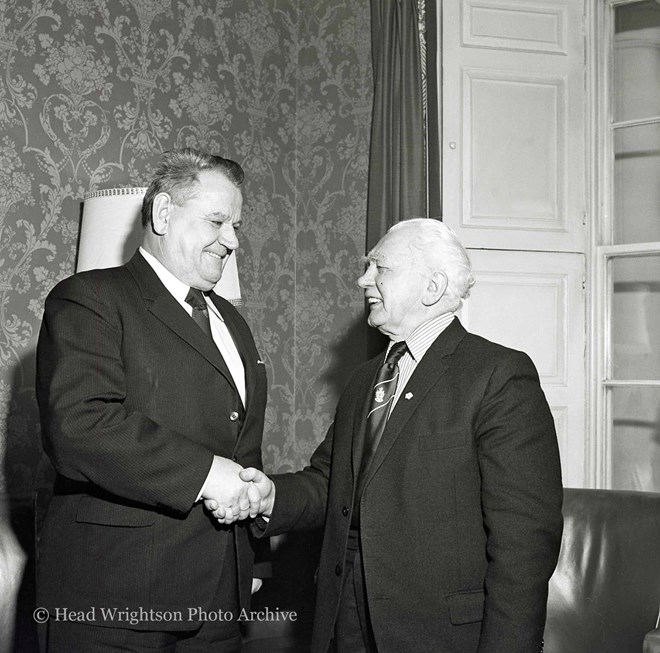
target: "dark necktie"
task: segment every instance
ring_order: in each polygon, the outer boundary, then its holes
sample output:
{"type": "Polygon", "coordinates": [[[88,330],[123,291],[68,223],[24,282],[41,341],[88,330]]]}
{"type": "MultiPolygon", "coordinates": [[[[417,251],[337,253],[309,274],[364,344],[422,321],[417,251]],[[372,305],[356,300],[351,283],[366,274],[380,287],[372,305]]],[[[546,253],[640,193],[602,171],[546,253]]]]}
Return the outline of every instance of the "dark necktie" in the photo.
{"type": "Polygon", "coordinates": [[[203,332],[212,338],[209,316],[207,303],[201,290],[191,287],[185,299],[186,303],[192,306],[192,317],[193,319],[203,332]]]}
{"type": "Polygon", "coordinates": [[[406,342],[402,341],[392,345],[384,362],[378,371],[371,396],[365,431],[365,438],[357,484],[354,506],[354,515],[353,524],[359,521],[358,508],[366,472],[381,439],[394,398],[399,372],[398,362],[407,350],[406,342]]]}

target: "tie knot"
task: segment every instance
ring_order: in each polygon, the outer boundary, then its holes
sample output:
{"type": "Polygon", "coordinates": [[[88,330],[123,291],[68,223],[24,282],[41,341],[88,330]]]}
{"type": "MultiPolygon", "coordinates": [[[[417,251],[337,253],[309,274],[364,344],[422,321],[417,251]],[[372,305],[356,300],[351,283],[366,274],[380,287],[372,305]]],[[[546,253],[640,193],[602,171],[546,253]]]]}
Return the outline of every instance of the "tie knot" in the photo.
{"type": "Polygon", "coordinates": [[[393,344],[388,353],[385,362],[385,364],[393,366],[397,364],[401,357],[405,354],[407,350],[407,346],[404,340],[393,344]]]}
{"type": "Polygon", "coordinates": [[[203,293],[201,290],[191,287],[186,296],[185,301],[194,308],[207,310],[207,304],[203,293]]]}

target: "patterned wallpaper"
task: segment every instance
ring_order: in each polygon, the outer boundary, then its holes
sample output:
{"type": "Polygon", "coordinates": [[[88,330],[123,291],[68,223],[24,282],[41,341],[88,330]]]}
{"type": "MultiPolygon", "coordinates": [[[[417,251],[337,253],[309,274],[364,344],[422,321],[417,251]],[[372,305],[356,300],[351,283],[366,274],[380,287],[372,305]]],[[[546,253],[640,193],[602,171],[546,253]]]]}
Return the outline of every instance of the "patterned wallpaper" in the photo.
{"type": "Polygon", "coordinates": [[[280,471],[302,467],[329,425],[342,381],[364,353],[363,304],[355,283],[364,251],[367,164],[372,88],[369,10],[366,0],[0,0],[0,458],[3,462],[1,485],[17,496],[29,494],[44,472],[34,391],[35,348],[45,296],[56,282],[72,273],[82,199],[85,191],[123,185],[144,185],[160,151],[176,146],[196,146],[240,160],[246,171],[244,218],[239,259],[245,313],[268,367],[270,392],[264,448],[266,469],[280,471]]]}

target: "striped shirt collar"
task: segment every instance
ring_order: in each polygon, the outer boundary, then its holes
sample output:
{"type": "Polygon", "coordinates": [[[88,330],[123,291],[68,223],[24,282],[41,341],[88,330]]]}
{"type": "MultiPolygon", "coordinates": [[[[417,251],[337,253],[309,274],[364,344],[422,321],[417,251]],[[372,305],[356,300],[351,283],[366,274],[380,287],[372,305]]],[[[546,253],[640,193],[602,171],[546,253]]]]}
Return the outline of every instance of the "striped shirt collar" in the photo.
{"type": "MultiPolygon", "coordinates": [[[[410,356],[418,363],[435,340],[449,325],[453,320],[455,316],[453,312],[443,314],[424,323],[417,327],[405,340],[410,356]]],[[[388,351],[394,343],[390,342],[387,352],[388,351]]]]}

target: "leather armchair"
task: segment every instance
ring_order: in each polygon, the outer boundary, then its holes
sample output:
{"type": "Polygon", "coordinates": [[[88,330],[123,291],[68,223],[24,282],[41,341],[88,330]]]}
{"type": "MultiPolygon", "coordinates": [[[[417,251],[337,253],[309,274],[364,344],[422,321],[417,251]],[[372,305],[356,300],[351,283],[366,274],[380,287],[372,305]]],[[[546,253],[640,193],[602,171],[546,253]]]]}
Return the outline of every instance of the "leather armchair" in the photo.
{"type": "Polygon", "coordinates": [[[606,490],[564,489],[564,532],[558,566],[550,582],[547,619],[545,633],[545,653],[660,653],[660,631],[657,627],[660,602],[660,494],[606,490]]]}

